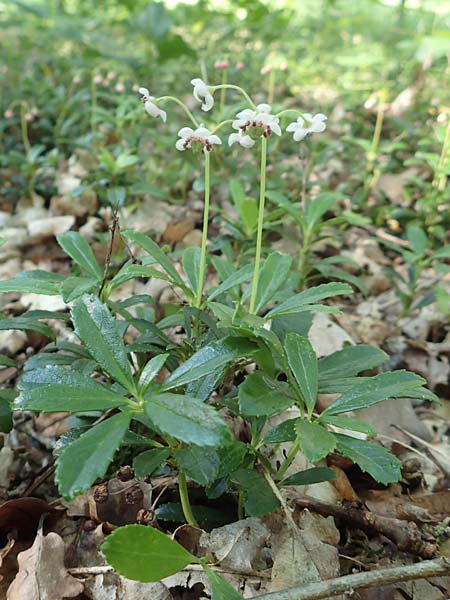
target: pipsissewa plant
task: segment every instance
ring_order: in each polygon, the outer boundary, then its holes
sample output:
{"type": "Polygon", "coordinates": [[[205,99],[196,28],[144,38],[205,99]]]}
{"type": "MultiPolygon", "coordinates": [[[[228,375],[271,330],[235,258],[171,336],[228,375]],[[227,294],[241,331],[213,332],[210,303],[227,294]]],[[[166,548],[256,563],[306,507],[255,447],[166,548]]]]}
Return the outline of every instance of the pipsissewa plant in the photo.
{"type": "MultiPolygon", "coordinates": [[[[230,135],[229,144],[237,143],[247,149],[260,144],[260,182],[254,258],[208,255],[207,248],[210,190],[210,151],[221,144],[217,132],[229,122],[224,121],[209,129],[201,125],[180,100],[170,97],[154,99],[142,88],[147,113],[165,120],[166,114],[157,104],[170,99],[183,107],[196,129],[184,128],[179,131],[178,150],[198,150],[204,157],[205,179],[205,204],[201,248],[187,248],[182,255],[183,277],[170,258],[149,236],[133,231],[122,232],[125,242],[138,246],[145,253],[128,261],[115,273],[108,273],[98,264],[87,242],[75,231],[59,236],[58,242],[75,263],[74,273],[69,277],[33,270],[0,283],[0,291],[61,295],[70,306],[70,319],[81,344],[57,340],[27,362],[13,409],[41,412],[66,411],[78,416],[79,426],[60,440],[56,451],[56,478],[60,492],[67,499],[83,492],[104,476],[119,449],[132,451],[136,475],[141,478],[163,468],[178,476],[181,518],[196,526],[206,509],[190,502],[187,478],[203,489],[203,502],[212,502],[222,495],[237,493],[236,515],[262,516],[280,507],[279,488],[285,485],[303,485],[333,478],[333,472],[324,466],[293,474],[291,466],[299,450],[313,464],[335,451],[347,456],[381,483],[387,484],[400,478],[400,462],[380,446],[344,433],[348,429],[372,436],[373,432],[367,424],[341,415],[392,398],[403,397],[435,400],[434,395],[423,387],[426,381],[406,370],[360,378],[360,372],[379,367],[388,358],[379,349],[354,345],[319,361],[307,337],[311,312],[337,313],[337,307],[322,302],[352,292],[347,283],[327,283],[298,292],[292,284],[291,257],[274,251],[263,259],[262,243],[266,193],[266,164],[271,134],[280,135],[279,115],[272,115],[269,105],[255,105],[244,90],[229,84],[225,88],[241,91],[248,105],[231,124],[238,132],[230,135]],[[114,290],[125,282],[138,277],[163,279],[185,299],[175,311],[157,320],[153,299],[144,295],[114,302],[114,290]],[[226,421],[230,415],[240,416],[249,424],[249,439],[236,439],[226,421]],[[274,466],[268,457],[274,445],[292,441],[291,449],[280,466],[274,466]],[[316,412],[318,393],[341,394],[321,415],[316,412]],[[270,418],[296,406],[298,416],[271,429],[270,418]],[[207,262],[217,271],[218,285],[205,290],[207,262]],[[168,334],[172,327],[181,327],[185,335],[177,340],[168,334]],[[137,332],[127,344],[125,336],[128,330],[137,332]]],[[[41,321],[55,317],[54,313],[32,311],[13,319],[0,319],[0,329],[30,328],[52,337],[52,330],[41,321]]],[[[136,572],[116,557],[122,539],[119,534],[107,542],[104,550],[114,566],[126,576],[149,580],[143,571],[136,572]]],[[[194,94],[206,110],[213,106],[213,93],[222,86],[209,87],[200,80],[193,80],[194,94]]],[[[299,120],[291,128],[300,138],[312,132],[299,120]]],[[[170,519],[162,505],[157,515],[161,520],[170,519]]],[[[169,574],[161,569],[156,577],[169,574]]],[[[176,560],[172,569],[182,568],[176,560]]]]}

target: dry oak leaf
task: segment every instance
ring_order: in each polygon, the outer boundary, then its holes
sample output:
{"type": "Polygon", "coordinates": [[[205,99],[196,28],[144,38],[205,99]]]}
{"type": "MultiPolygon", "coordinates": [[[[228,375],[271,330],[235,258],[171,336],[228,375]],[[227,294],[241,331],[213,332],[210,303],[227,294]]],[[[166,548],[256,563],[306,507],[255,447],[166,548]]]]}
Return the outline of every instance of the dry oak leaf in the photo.
{"type": "Polygon", "coordinates": [[[18,555],[19,570],[8,590],[6,600],[61,600],[61,598],[72,598],[82,593],[84,588],[83,584],[68,573],[64,565],[64,542],[58,534],[52,532],[45,536],[40,528],[32,546],[18,555]]]}

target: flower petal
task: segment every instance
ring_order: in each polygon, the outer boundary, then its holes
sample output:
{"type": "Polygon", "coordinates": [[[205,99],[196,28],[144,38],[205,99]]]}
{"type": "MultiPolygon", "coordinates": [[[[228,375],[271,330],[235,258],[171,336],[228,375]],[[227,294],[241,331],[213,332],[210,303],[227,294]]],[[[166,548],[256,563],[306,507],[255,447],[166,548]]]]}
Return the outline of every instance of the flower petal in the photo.
{"type": "Polygon", "coordinates": [[[211,135],[208,137],[208,141],[212,144],[222,144],[222,142],[220,138],[216,135],[211,135]]]}
{"type": "Polygon", "coordinates": [[[270,125],[272,132],[279,136],[282,134],[281,129],[278,123],[274,122],[273,121],[270,125]]]}
{"type": "Polygon", "coordinates": [[[298,128],[301,128],[301,125],[304,123],[292,122],[286,127],[286,131],[289,132],[293,132],[297,131],[298,128]]]}
{"type": "Polygon", "coordinates": [[[269,113],[271,110],[271,106],[263,103],[258,105],[257,106],[256,108],[258,112],[269,113]]]}
{"type": "Polygon", "coordinates": [[[193,133],[193,135],[198,137],[206,139],[207,138],[211,135],[211,131],[208,129],[204,127],[198,127],[193,133]]]}
{"type": "Polygon", "coordinates": [[[144,87],[140,87],[138,90],[139,93],[144,96],[149,96],[150,94],[149,90],[148,89],[144,87]]]}
{"type": "Polygon", "coordinates": [[[212,95],[211,95],[208,90],[207,92],[203,97],[202,105],[201,107],[204,112],[210,111],[214,104],[214,99],[212,95]]]}
{"type": "Polygon", "coordinates": [[[194,134],[194,131],[189,127],[185,127],[181,129],[180,129],[178,133],[178,137],[179,135],[182,139],[186,139],[188,138],[194,134]]]}
{"type": "Polygon", "coordinates": [[[239,142],[242,147],[247,148],[251,148],[253,145],[254,147],[255,141],[248,135],[241,135],[240,138],[239,142]]]}
{"type": "Polygon", "coordinates": [[[294,141],[298,141],[297,142],[301,141],[305,138],[308,133],[308,131],[309,130],[300,128],[296,130],[293,136],[294,141]]]}
{"type": "Polygon", "coordinates": [[[186,149],[185,144],[185,140],[181,138],[182,139],[177,140],[176,144],[175,145],[177,150],[182,151],[183,151],[186,149]]]}
{"type": "Polygon", "coordinates": [[[237,133],[233,133],[229,135],[228,141],[228,145],[231,146],[235,143],[240,143],[240,138],[241,136],[237,133]]]}

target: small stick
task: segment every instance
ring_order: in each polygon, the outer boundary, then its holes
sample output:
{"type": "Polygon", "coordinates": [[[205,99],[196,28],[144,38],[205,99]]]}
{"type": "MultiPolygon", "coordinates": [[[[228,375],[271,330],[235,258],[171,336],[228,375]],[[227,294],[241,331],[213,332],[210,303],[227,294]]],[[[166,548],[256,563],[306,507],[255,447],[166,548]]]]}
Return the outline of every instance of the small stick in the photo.
{"type": "Polygon", "coordinates": [[[357,589],[379,587],[405,581],[450,574],[450,561],[444,557],[436,560],[425,561],[411,565],[382,569],[350,575],[321,582],[307,585],[303,585],[278,592],[263,594],[256,598],[262,600],[317,600],[341,594],[350,594],[357,589]]]}
{"type": "Polygon", "coordinates": [[[102,281],[99,292],[99,298],[102,293],[107,280],[108,273],[110,265],[115,236],[118,228],[119,221],[117,212],[116,208],[113,213],[113,219],[110,228],[110,238],[108,246],[107,251],[103,276],[102,281]]]}

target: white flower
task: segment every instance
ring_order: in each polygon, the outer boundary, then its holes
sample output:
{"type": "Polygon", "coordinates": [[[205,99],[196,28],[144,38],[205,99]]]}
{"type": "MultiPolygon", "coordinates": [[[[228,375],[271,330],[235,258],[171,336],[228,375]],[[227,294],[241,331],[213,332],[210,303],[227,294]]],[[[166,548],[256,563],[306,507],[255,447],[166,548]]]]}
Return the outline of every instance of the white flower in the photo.
{"type": "Polygon", "coordinates": [[[181,137],[176,143],[176,147],[179,151],[183,151],[187,149],[200,150],[204,152],[211,152],[213,144],[220,144],[222,143],[219,137],[213,134],[207,128],[201,127],[194,130],[188,127],[183,127],[177,134],[181,137]]]}
{"type": "Polygon", "coordinates": [[[158,107],[153,101],[154,97],[150,96],[148,88],[141,87],[137,90],[142,96],[142,100],[144,103],[145,109],[151,116],[156,118],[160,117],[164,123],[167,119],[167,113],[163,110],[158,107]]]}
{"type": "Polygon", "coordinates": [[[208,111],[212,108],[214,104],[214,100],[212,94],[211,94],[207,85],[202,79],[197,78],[190,81],[190,83],[194,86],[193,94],[196,100],[201,103],[201,107],[203,111],[208,111]]]}
{"type": "MultiPolygon", "coordinates": [[[[281,135],[281,129],[279,125],[279,118],[271,114],[270,115],[271,107],[267,104],[259,104],[255,110],[250,109],[246,109],[240,112],[236,116],[236,120],[232,122],[232,127],[238,130],[242,133],[248,133],[252,140],[256,140],[262,136],[267,137],[273,133],[279,136],[281,135]]],[[[233,138],[233,142],[238,140],[237,138],[233,138]]]]}
{"type": "Polygon", "coordinates": [[[286,129],[289,132],[294,132],[293,137],[295,141],[301,141],[310,134],[323,132],[326,128],[326,122],[327,118],[324,114],[320,113],[313,116],[308,113],[304,113],[303,116],[299,117],[296,122],[290,123],[286,129]]]}
{"type": "Polygon", "coordinates": [[[243,147],[248,148],[252,147],[255,143],[255,142],[250,136],[243,133],[240,130],[239,133],[234,133],[229,136],[228,143],[230,147],[235,143],[237,143],[243,147]]]}

